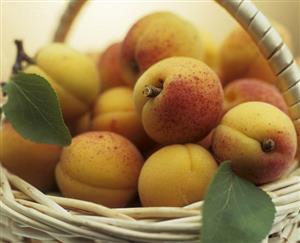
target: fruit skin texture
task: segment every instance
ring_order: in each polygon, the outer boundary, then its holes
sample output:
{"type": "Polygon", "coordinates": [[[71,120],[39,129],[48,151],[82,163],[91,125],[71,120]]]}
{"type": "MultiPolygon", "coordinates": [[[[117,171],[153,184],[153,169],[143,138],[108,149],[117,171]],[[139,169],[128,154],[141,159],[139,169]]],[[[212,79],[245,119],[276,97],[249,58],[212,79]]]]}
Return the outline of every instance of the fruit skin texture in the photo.
{"type": "Polygon", "coordinates": [[[72,143],[69,147],[64,148],[59,162],[56,168],[56,177],[58,185],[64,196],[90,201],[110,207],[124,207],[136,195],[138,177],[143,163],[143,159],[141,155],[134,145],[127,139],[117,134],[110,132],[88,132],[73,138],[72,143]]]}
{"type": "Polygon", "coordinates": [[[221,162],[227,160],[231,160],[234,171],[239,175],[249,180],[258,185],[274,181],[278,179],[282,176],[292,163],[296,152],[297,145],[297,141],[295,128],[290,118],[284,113],[276,107],[266,103],[260,102],[248,102],[239,105],[228,111],[222,119],[220,125],[216,128],[213,136],[212,149],[216,159],[221,162]],[[275,147],[273,151],[269,152],[263,152],[261,143],[266,139],[272,139],[275,143],[275,147]]]}
{"type": "Polygon", "coordinates": [[[152,139],[161,144],[171,144],[198,141],[205,137],[217,124],[222,113],[223,105],[223,92],[220,81],[217,76],[207,65],[196,59],[185,57],[172,57],[161,61],[150,68],[140,77],[134,89],[134,100],[136,108],[142,119],[143,126],[147,133],[152,139]],[[153,98],[149,98],[142,94],[146,85],[151,85],[162,88],[161,94],[153,98]]]}
{"type": "MultiPolygon", "coordinates": [[[[220,75],[222,78],[222,83],[225,84],[234,80],[241,78],[256,78],[270,83],[275,84],[277,79],[273,73],[268,63],[261,53],[256,45],[252,40],[248,34],[240,27],[238,27],[232,31],[232,32],[225,40],[221,46],[220,51],[220,75]]],[[[272,23],[272,24],[282,37],[284,43],[291,47],[291,39],[290,34],[284,27],[277,23],[272,23]]]]}
{"type": "Polygon", "coordinates": [[[5,122],[0,129],[0,160],[3,166],[13,173],[19,176],[42,191],[49,191],[55,187],[55,182],[54,173],[55,167],[59,159],[61,152],[61,147],[54,145],[36,143],[25,139],[17,133],[10,123],[5,122]]]}
{"type": "Polygon", "coordinates": [[[124,86],[120,86],[108,90],[101,94],[98,98],[95,104],[94,111],[94,116],[92,122],[92,130],[105,131],[111,131],[119,134],[125,137],[135,144],[140,148],[143,148],[151,143],[150,139],[145,132],[139,117],[135,109],[133,101],[133,91],[131,88],[124,86]]]}
{"type": "Polygon", "coordinates": [[[184,56],[193,57],[199,59],[203,58],[203,41],[196,27],[194,27],[191,23],[172,13],[168,12],[155,12],[140,19],[131,27],[122,43],[121,54],[121,62],[123,77],[127,84],[133,86],[140,75],[147,69],[155,63],[165,58],[175,56],[184,56]]]}
{"type": "Polygon", "coordinates": [[[171,145],[164,147],[153,154],[147,159],[143,167],[139,178],[138,189],[140,198],[143,206],[184,206],[203,199],[210,182],[217,169],[217,164],[209,152],[200,146],[195,144],[187,144],[183,145],[171,145]]]}
{"type": "Polygon", "coordinates": [[[125,82],[122,77],[121,70],[121,64],[120,60],[121,50],[121,42],[117,42],[107,47],[107,48],[99,57],[97,63],[98,71],[99,69],[100,78],[102,85],[102,90],[106,90],[111,88],[114,87],[125,85],[125,82]]]}
{"type": "Polygon", "coordinates": [[[63,115],[66,120],[70,120],[79,116],[86,112],[94,100],[96,98],[100,88],[96,66],[86,55],[80,53],[64,44],[58,43],[52,43],[40,50],[35,57],[36,65],[31,65],[24,69],[24,72],[37,74],[47,79],[56,92],[62,109],[63,115]]]}
{"type": "Polygon", "coordinates": [[[258,101],[265,102],[271,104],[275,106],[287,114],[288,114],[288,107],[283,97],[278,89],[274,86],[263,81],[255,79],[240,79],[232,82],[227,85],[224,90],[224,110],[227,111],[238,104],[250,101],[258,101]]]}

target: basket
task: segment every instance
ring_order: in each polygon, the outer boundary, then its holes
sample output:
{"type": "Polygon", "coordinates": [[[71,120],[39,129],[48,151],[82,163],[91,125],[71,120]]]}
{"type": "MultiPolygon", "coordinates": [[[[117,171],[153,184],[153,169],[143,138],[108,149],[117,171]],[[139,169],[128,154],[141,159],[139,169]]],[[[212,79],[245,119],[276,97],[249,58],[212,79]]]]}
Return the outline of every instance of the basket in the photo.
{"type": "MultiPolygon", "coordinates": [[[[0,213],[1,217],[0,226],[0,239],[10,242],[28,242],[32,239],[49,242],[118,242],[122,243],[129,242],[179,242],[199,242],[199,230],[202,224],[201,210],[203,205],[202,201],[181,208],[177,207],[126,208],[111,209],[94,203],[52,195],[46,195],[41,192],[20,178],[8,172],[0,165],[1,182],[0,195],[0,213]]],[[[217,0],[247,31],[256,43],[278,77],[278,86],[289,106],[290,115],[294,122],[298,135],[300,131],[300,72],[288,48],[263,14],[250,1],[238,0],[217,0]]],[[[280,180],[260,187],[271,196],[276,208],[276,213],[273,225],[268,237],[264,239],[263,243],[280,242],[300,242],[300,169],[296,161],[294,166],[288,174],[280,180]]],[[[70,2],[55,35],[54,41],[64,41],[74,19],[86,0],[75,0],[70,2]]]]}

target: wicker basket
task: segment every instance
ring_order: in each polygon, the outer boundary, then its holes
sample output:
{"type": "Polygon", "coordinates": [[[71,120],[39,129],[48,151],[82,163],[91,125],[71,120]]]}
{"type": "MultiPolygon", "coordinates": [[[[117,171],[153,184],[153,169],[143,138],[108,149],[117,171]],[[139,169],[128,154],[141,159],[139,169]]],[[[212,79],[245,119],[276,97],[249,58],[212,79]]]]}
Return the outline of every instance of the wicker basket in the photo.
{"type": "MultiPolygon", "coordinates": [[[[182,208],[169,207],[143,208],[128,208],[112,209],[89,202],[44,194],[18,177],[11,174],[0,166],[1,180],[0,195],[1,199],[0,204],[1,211],[0,230],[0,239],[12,242],[23,242],[29,239],[45,241],[78,242],[176,242],[199,242],[199,232],[202,222],[201,210],[203,202],[198,202],[182,208]]],[[[278,77],[278,86],[290,108],[290,115],[293,120],[298,133],[300,132],[300,73],[291,53],[265,17],[250,1],[236,0],[220,0],[216,1],[225,8],[248,32],[257,44],[271,67],[278,77]]],[[[276,214],[274,223],[269,235],[263,242],[295,242],[300,241],[300,169],[296,160],[294,166],[290,172],[282,180],[261,187],[271,196],[276,208],[276,214]]],[[[83,0],[77,0],[70,2],[55,36],[55,41],[63,41],[76,15],[84,4],[83,0]]]]}

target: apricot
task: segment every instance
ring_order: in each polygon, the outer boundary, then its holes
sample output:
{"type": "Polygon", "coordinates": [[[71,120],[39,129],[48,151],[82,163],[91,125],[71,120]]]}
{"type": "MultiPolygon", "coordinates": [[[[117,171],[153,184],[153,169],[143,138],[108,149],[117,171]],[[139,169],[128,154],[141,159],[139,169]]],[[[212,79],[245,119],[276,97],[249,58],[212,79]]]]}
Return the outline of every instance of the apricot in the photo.
{"type": "Polygon", "coordinates": [[[127,138],[137,146],[140,148],[143,148],[151,143],[150,139],[145,132],[139,117],[135,109],[133,99],[133,91],[131,88],[124,86],[120,86],[108,90],[102,93],[98,98],[95,104],[93,117],[92,122],[92,130],[105,131],[111,131],[122,135],[127,138]]]}
{"type": "Polygon", "coordinates": [[[171,145],[164,147],[153,154],[146,160],[141,172],[138,183],[138,192],[143,206],[184,206],[203,199],[209,184],[217,169],[217,163],[208,151],[196,144],[187,144],[183,145],[171,145]]]}
{"type": "Polygon", "coordinates": [[[124,207],[136,196],[138,178],[143,162],[143,158],[135,146],[127,139],[117,134],[110,132],[88,132],[74,137],[70,146],[64,148],[59,162],[56,168],[56,177],[59,188],[64,196],[74,198],[90,201],[110,207],[124,207]]]}
{"type": "Polygon", "coordinates": [[[215,71],[217,71],[219,62],[219,48],[216,41],[213,37],[211,33],[207,32],[200,32],[201,35],[203,40],[204,50],[203,59],[202,57],[203,62],[204,62],[215,71]]]}
{"type": "Polygon", "coordinates": [[[256,79],[252,79],[248,78],[249,79],[242,79],[236,80],[230,83],[225,87],[224,92],[224,110],[227,111],[238,104],[250,101],[259,101],[268,103],[273,105],[280,109],[284,112],[288,114],[288,107],[283,97],[280,92],[275,86],[260,80],[256,79]]]}
{"type": "Polygon", "coordinates": [[[61,149],[59,146],[46,144],[36,143],[25,139],[17,133],[10,123],[5,122],[0,129],[0,160],[3,166],[13,173],[17,175],[34,186],[43,191],[49,191],[55,187],[55,182],[54,173],[55,167],[59,159],[61,153],[61,149]]]}
{"type": "Polygon", "coordinates": [[[162,60],[151,67],[139,78],[134,89],[134,100],[136,108],[141,117],[144,128],[148,135],[155,141],[161,144],[171,144],[198,141],[204,138],[217,124],[222,114],[223,106],[223,92],[221,84],[216,74],[205,64],[197,59],[186,57],[173,57],[162,60]]]}
{"type": "MultiPolygon", "coordinates": [[[[268,63],[254,42],[250,37],[241,27],[238,27],[232,31],[232,32],[225,40],[221,46],[220,51],[220,75],[222,78],[222,83],[225,84],[234,80],[241,78],[256,78],[274,84],[276,83],[277,77],[273,73],[268,63]]],[[[277,23],[273,23],[273,25],[280,35],[285,43],[291,46],[291,39],[290,34],[285,28],[285,27],[277,23]]]]}
{"type": "Polygon", "coordinates": [[[100,86],[96,66],[89,57],[71,48],[64,44],[58,43],[52,43],[40,50],[35,57],[36,65],[29,65],[23,72],[37,74],[47,79],[55,91],[56,91],[65,120],[70,120],[84,114],[97,96],[100,86]]]}
{"type": "Polygon", "coordinates": [[[140,19],[131,27],[122,43],[121,52],[121,60],[122,74],[124,79],[127,84],[133,86],[138,78],[144,71],[157,62],[165,58],[175,56],[184,56],[193,57],[199,59],[203,57],[203,41],[199,32],[195,26],[181,17],[169,12],[156,12],[151,14],[147,15],[140,19]]]}
{"type": "Polygon", "coordinates": [[[263,102],[246,102],[234,107],[225,114],[220,123],[215,130],[212,143],[212,149],[216,159],[220,162],[227,160],[231,160],[233,169],[237,174],[249,180],[258,185],[271,182],[280,178],[289,168],[293,161],[296,152],[297,144],[296,130],[290,118],[283,112],[274,106],[263,102]]]}
{"type": "Polygon", "coordinates": [[[113,87],[121,86],[126,84],[122,77],[121,70],[121,64],[120,60],[121,50],[121,42],[117,42],[107,47],[107,48],[99,57],[97,63],[98,69],[100,74],[100,78],[102,85],[102,89],[105,90],[109,89],[113,87]]]}

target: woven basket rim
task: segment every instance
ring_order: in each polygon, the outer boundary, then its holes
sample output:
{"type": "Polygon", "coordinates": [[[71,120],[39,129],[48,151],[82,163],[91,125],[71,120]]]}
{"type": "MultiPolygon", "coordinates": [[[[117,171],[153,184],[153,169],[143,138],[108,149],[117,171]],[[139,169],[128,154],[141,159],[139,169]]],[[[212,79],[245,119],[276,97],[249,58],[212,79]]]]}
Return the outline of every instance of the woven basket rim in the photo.
{"type": "MultiPolygon", "coordinates": [[[[21,235],[40,240],[56,239],[65,242],[84,242],[88,239],[94,241],[101,239],[105,242],[199,242],[199,229],[202,224],[202,212],[203,200],[183,207],[154,207],[120,208],[113,209],[94,203],[81,200],[44,194],[21,178],[10,173],[0,165],[0,181],[1,185],[0,194],[1,199],[0,203],[2,223],[1,229],[8,228],[17,235],[21,235]]],[[[293,170],[281,180],[261,186],[261,189],[268,193],[272,199],[276,209],[275,219],[269,235],[270,239],[276,238],[290,242],[297,232],[297,224],[300,220],[300,169],[297,163],[293,170]]],[[[10,238],[15,239],[16,235],[10,235],[10,238]]]]}

